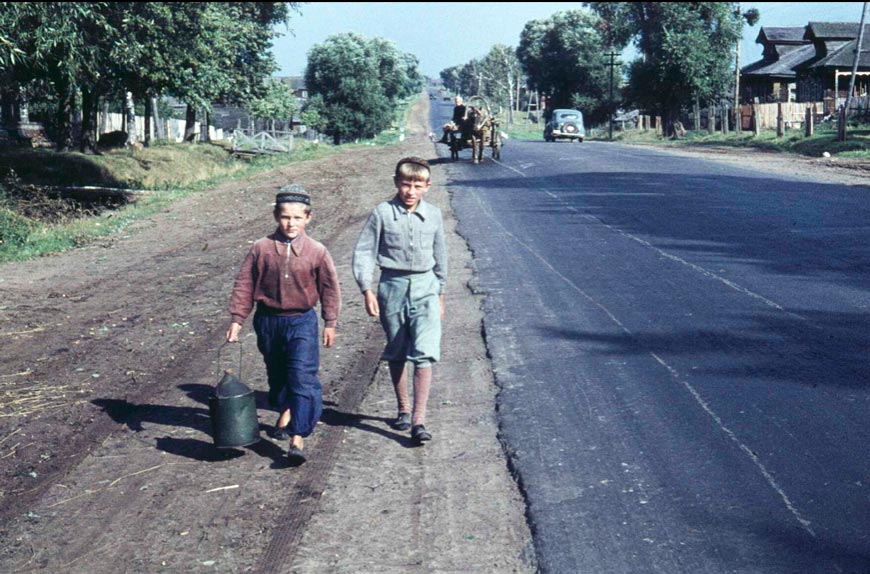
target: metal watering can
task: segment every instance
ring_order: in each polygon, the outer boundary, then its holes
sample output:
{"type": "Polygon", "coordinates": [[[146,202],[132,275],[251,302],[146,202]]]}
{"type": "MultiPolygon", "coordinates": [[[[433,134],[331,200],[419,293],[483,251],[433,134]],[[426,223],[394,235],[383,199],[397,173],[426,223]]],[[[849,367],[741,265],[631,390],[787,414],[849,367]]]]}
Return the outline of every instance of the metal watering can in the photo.
{"type": "MultiPolygon", "coordinates": [[[[241,342],[239,344],[239,376],[235,375],[231,369],[226,369],[222,377],[214,389],[209,405],[214,443],[217,448],[234,448],[248,446],[260,441],[256,404],[254,391],[240,381],[241,372],[242,352],[241,342]]],[[[218,362],[220,368],[221,352],[228,343],[224,343],[218,350],[218,362]]]]}

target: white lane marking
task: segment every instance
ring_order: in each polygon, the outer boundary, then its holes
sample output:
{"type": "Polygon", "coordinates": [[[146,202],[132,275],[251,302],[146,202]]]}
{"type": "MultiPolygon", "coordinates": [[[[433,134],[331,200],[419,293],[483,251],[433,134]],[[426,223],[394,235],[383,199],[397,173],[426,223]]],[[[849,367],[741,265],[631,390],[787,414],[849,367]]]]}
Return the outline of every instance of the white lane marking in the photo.
{"type": "Polygon", "coordinates": [[[652,351],[651,356],[664,367],[668,370],[674,380],[683,385],[701,407],[715,422],[718,427],[737,445],[740,450],[746,454],[757,468],[773,490],[778,494],[786,507],[800,524],[811,536],[816,537],[810,521],[804,518],[785,492],[772,475],[766,468],[758,456],[747,445],[743,443],[731,429],[725,425],[722,420],[709,405],[693,385],[680,377],[679,372],[652,351]]]}
{"type": "MultiPolygon", "coordinates": [[[[807,317],[787,310],[780,304],[711,271],[705,268],[659,248],[649,242],[623,230],[606,223],[594,216],[586,214],[584,217],[624,236],[656,252],[662,256],[692,269],[707,277],[715,280],[738,292],[755,299],[795,319],[805,322],[815,328],[820,328],[807,317]]],[[[570,212],[579,213],[576,207],[568,205],[555,194],[549,190],[544,190],[551,198],[559,200],[570,212]]],[[[519,174],[523,177],[529,177],[525,173],[494,159],[498,164],[519,174]]]]}
{"type": "MultiPolygon", "coordinates": [[[[518,174],[523,177],[528,177],[524,172],[504,163],[499,160],[493,159],[492,161],[497,164],[518,174]]],[[[535,164],[531,164],[523,167],[530,167],[535,164]]]]}
{"type": "MultiPolygon", "coordinates": [[[[678,371],[654,352],[649,352],[650,356],[658,363],[667,370],[673,380],[683,386],[723,433],[731,439],[756,467],[769,485],[780,498],[788,510],[805,531],[815,539],[816,535],[811,526],[811,522],[803,516],[757,455],[728,427],[691,383],[683,379],[678,371]]],[[[598,308],[628,336],[633,338],[636,336],[605,306],[599,302],[550,264],[548,260],[521,239],[513,234],[498,221],[490,210],[483,205],[479,195],[475,194],[477,202],[494,223],[514,242],[520,245],[537,259],[555,275],[589,302],[598,308]]],[[[716,275],[698,266],[666,253],[646,242],[616,229],[616,230],[650,247],[663,255],[674,258],[707,275],[718,278],[716,275]]],[[[771,301],[772,306],[787,313],[782,307],[771,301]]],[[[750,295],[755,295],[750,291],[741,288],[737,290],[750,295]]],[[[596,219],[600,223],[613,230],[614,228],[596,219]]],[[[756,296],[767,302],[761,295],[756,296]]]]}
{"type": "Polygon", "coordinates": [[[807,318],[789,311],[777,303],[736,283],[721,276],[699,265],[690,262],[680,257],[663,250],[653,245],[647,241],[604,222],[593,216],[584,214],[584,218],[593,221],[634,241],[656,252],[666,258],[686,266],[709,278],[714,279],[724,284],[732,289],[750,297],[758,300],[769,306],[800,320],[807,321],[807,318]]]}

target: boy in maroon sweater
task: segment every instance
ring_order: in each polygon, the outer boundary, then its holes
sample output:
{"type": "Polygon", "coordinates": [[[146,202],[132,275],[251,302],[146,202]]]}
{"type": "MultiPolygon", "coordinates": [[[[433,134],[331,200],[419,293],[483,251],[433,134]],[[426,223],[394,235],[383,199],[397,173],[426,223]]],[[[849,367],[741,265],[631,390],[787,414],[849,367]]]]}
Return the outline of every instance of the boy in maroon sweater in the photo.
{"type": "Polygon", "coordinates": [[[305,234],[305,229],[312,217],[310,197],[296,186],[278,193],[273,215],[279,228],[272,234],[257,241],[250,250],[237,276],[230,300],[231,323],[226,335],[227,342],[235,342],[247,317],[255,306],[254,327],[257,334],[258,346],[266,364],[269,389],[269,404],[281,413],[276,424],[275,438],[291,438],[287,457],[297,464],[304,462],[303,439],[312,433],[322,413],[322,391],[317,375],[319,363],[318,319],[314,308],[319,300],[325,325],[321,339],[324,346],[330,347],[334,344],[336,323],[340,309],[340,288],[333,260],[325,247],[305,234]]]}

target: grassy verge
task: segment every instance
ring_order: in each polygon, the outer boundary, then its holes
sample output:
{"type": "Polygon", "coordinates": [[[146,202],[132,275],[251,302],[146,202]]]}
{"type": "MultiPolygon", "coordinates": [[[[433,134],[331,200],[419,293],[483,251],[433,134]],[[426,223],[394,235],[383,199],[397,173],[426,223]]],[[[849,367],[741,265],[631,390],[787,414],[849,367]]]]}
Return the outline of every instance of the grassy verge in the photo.
{"type": "Polygon", "coordinates": [[[544,128],[543,120],[540,124],[531,122],[526,119],[518,119],[512,124],[503,121],[500,125],[500,130],[506,132],[511,139],[521,139],[542,140],[544,128]]]}
{"type": "MultiPolygon", "coordinates": [[[[824,126],[816,129],[815,134],[807,139],[801,130],[788,131],[784,137],[778,139],[774,131],[763,131],[757,138],[750,132],[722,134],[718,133],[710,134],[706,132],[688,132],[686,137],[679,140],[668,139],[657,137],[653,131],[647,132],[636,130],[619,131],[614,129],[613,140],[628,143],[653,144],[671,146],[697,146],[750,148],[787,153],[793,153],[813,157],[822,157],[826,151],[830,156],[858,160],[870,160],[870,126],[862,125],[849,127],[847,140],[843,142],[837,141],[835,128],[824,126]]],[[[504,123],[500,127],[513,139],[542,139],[543,125],[530,122],[523,118],[511,125],[504,123]]],[[[607,129],[587,129],[587,139],[608,141],[607,129]]]]}
{"type": "Polygon", "coordinates": [[[371,145],[390,145],[400,142],[414,98],[397,106],[392,127],[372,139],[338,147],[299,141],[293,152],[243,160],[232,158],[223,146],[206,144],[193,145],[161,143],[144,150],[115,150],[100,156],[27,149],[5,149],[0,153],[0,200],[0,263],[27,259],[85,245],[97,238],[117,233],[137,220],[155,213],[188,194],[210,188],[227,181],[240,180],[299,161],[319,158],[371,145]],[[135,194],[135,201],[120,205],[83,207],[44,194],[44,186],[60,186],[67,187],[94,186],[141,190],[146,192],[135,194]]]}
{"type": "MultiPolygon", "coordinates": [[[[710,134],[706,132],[688,132],[686,137],[679,140],[657,138],[654,133],[631,130],[623,132],[614,131],[614,141],[622,141],[628,143],[644,143],[675,146],[700,146],[750,148],[787,153],[792,153],[812,157],[821,157],[827,152],[830,156],[861,160],[870,160],[870,126],[857,126],[849,129],[846,141],[841,142],[836,140],[836,130],[826,127],[818,129],[812,137],[805,137],[802,130],[792,130],[779,139],[773,131],[763,131],[757,138],[750,132],[722,134],[718,133],[710,134]]],[[[596,137],[596,139],[607,139],[606,133],[596,137]]]]}
{"type": "Polygon", "coordinates": [[[249,161],[234,159],[219,146],[166,144],[139,151],[115,151],[98,157],[74,153],[57,153],[46,150],[14,150],[0,157],[0,172],[8,174],[14,169],[15,177],[6,177],[0,184],[0,263],[27,259],[84,245],[97,238],[116,233],[137,220],[155,213],[188,194],[210,188],[226,181],[240,180],[260,172],[278,168],[293,162],[325,156],[337,152],[332,146],[305,143],[299,144],[293,153],[257,158],[249,161]],[[133,201],[98,205],[84,205],[46,195],[41,186],[77,187],[83,185],[141,190],[146,192],[132,194],[133,201]]]}

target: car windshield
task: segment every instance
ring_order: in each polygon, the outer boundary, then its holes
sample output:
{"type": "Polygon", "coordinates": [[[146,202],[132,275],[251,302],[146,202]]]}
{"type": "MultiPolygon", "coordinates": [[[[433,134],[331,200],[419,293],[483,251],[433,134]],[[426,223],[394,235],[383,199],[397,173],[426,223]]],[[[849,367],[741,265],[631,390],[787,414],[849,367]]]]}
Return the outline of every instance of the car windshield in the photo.
{"type": "Polygon", "coordinates": [[[560,119],[565,120],[571,120],[578,119],[578,115],[573,113],[564,113],[559,116],[560,119]]]}

